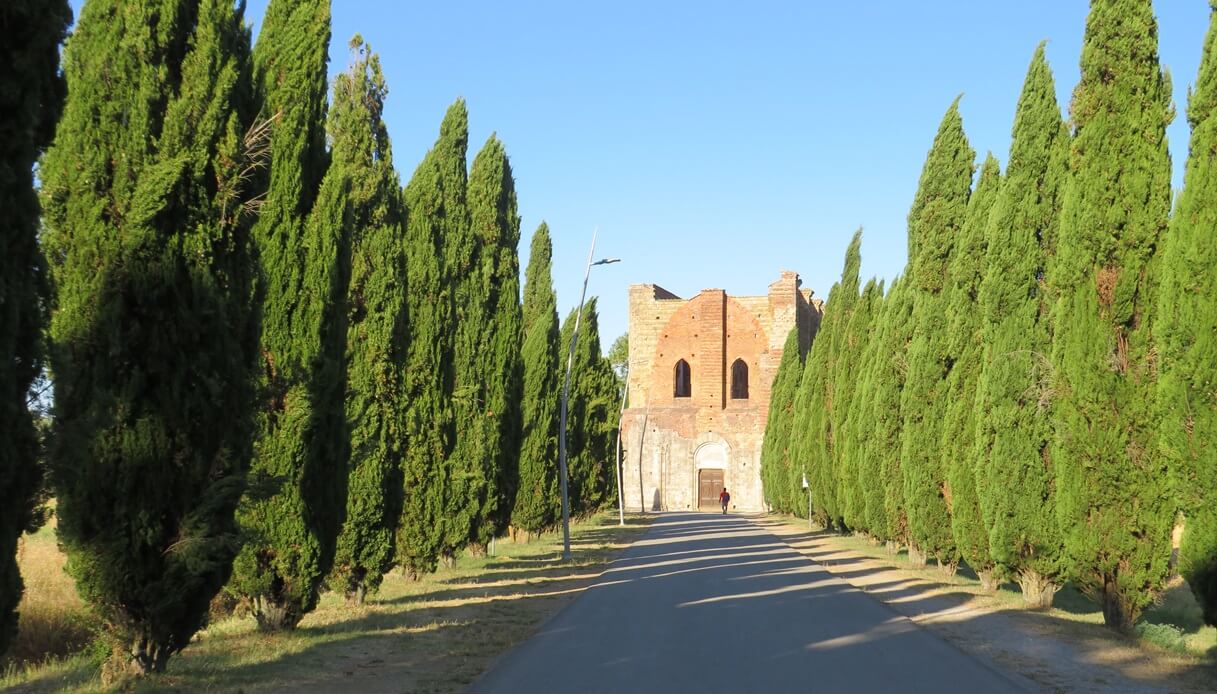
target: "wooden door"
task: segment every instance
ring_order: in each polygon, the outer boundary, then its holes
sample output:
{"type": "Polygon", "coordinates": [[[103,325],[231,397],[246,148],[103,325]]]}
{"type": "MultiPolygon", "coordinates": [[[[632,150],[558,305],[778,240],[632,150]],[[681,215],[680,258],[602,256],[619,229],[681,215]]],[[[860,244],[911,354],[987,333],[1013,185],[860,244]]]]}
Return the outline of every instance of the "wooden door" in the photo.
{"type": "Polygon", "coordinates": [[[722,469],[701,469],[699,473],[699,507],[719,507],[719,495],[724,487],[724,475],[722,469]]]}

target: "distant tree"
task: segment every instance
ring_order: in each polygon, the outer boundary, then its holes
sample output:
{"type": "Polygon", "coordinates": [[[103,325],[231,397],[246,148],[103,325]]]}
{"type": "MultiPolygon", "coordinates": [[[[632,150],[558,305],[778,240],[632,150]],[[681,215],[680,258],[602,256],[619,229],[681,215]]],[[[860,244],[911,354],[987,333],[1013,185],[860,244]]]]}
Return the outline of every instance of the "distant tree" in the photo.
{"type": "Polygon", "coordinates": [[[881,303],[883,294],[882,282],[872,277],[866,284],[847,325],[835,377],[839,385],[835,411],[839,413],[839,423],[835,428],[835,451],[838,488],[837,496],[845,526],[858,531],[871,532],[866,522],[864,488],[873,481],[860,473],[864,462],[861,452],[862,441],[869,435],[870,423],[862,411],[868,403],[862,394],[862,386],[865,350],[872,340],[875,315],[881,303]]]}
{"type": "Polygon", "coordinates": [[[399,179],[393,166],[391,146],[382,112],[388,91],[378,58],[358,35],[350,43],[355,59],[348,71],[336,77],[328,127],[332,148],[332,169],[350,178],[351,279],[347,295],[346,390],[345,405],[351,448],[345,520],[339,534],[330,585],[361,603],[366,593],[378,589],[383,575],[394,565],[396,532],[401,512],[401,459],[406,442],[403,436],[404,409],[402,364],[407,348],[406,271],[403,224],[405,215],[399,179]]]}
{"type": "Polygon", "coordinates": [[[1217,228],[1217,109],[1217,11],[1211,14],[1197,82],[1189,96],[1188,117],[1192,131],[1184,188],[1178,199],[1162,259],[1162,287],[1155,326],[1158,343],[1160,377],[1158,393],[1161,422],[1161,450],[1171,466],[1174,493],[1186,517],[1180,552],[1180,568],[1202,607],[1207,623],[1217,626],[1217,452],[1211,444],[1217,440],[1217,357],[1217,239],[1212,231],[1217,228]]]}
{"type": "Polygon", "coordinates": [[[244,537],[230,590],[251,599],[258,624],[264,630],[292,629],[316,604],[322,582],[330,570],[345,509],[349,441],[342,398],[345,378],[346,290],[349,275],[350,177],[343,168],[329,173],[329,157],[325,147],[327,50],[330,37],[329,0],[270,0],[254,51],[255,85],[263,112],[274,116],[264,198],[253,233],[261,265],[258,295],[262,302],[261,370],[263,394],[252,474],[253,490],[238,513],[244,537]]]}
{"type": "Polygon", "coordinates": [[[979,304],[983,346],[981,375],[977,387],[974,477],[988,535],[990,556],[1001,571],[1019,582],[1027,605],[1047,608],[1060,584],[1061,540],[1055,512],[1055,483],[1049,450],[1051,436],[1049,356],[1051,352],[1050,292],[1044,279],[1053,255],[1069,142],[1068,132],[1062,120],[1052,76],[1040,44],[1031,62],[1015,116],[1007,173],[989,219],[986,275],[980,287],[979,304]]]}
{"type": "Polygon", "coordinates": [[[796,504],[792,498],[789,482],[791,478],[791,444],[795,415],[795,400],[803,370],[803,363],[798,326],[790,330],[784,345],[781,359],[772,385],[767,422],[764,434],[761,456],[761,475],[765,501],[774,510],[784,513],[794,513],[796,504]]]}
{"type": "Polygon", "coordinates": [[[1157,54],[1157,26],[1149,0],[1093,0],[1087,22],[1081,59],[1082,77],[1074,92],[1070,114],[1074,130],[1070,182],[1064,193],[1059,249],[1049,277],[1057,296],[1054,312],[1054,393],[1056,497],[1070,577],[1077,586],[1101,605],[1106,625],[1128,631],[1167,578],[1176,505],[1170,497],[1167,460],[1155,448],[1154,400],[1157,360],[1151,333],[1150,312],[1156,307],[1157,265],[1154,252],[1166,233],[1171,196],[1171,170],[1165,130],[1172,116],[1170,80],[1162,73],[1157,54]]]}
{"type": "Polygon", "coordinates": [[[44,260],[38,245],[39,207],[33,179],[33,166],[40,153],[52,140],[65,93],[64,81],[59,71],[59,49],[72,16],[66,0],[14,0],[0,7],[0,24],[8,35],[0,49],[0,112],[7,114],[0,119],[0,208],[6,211],[0,226],[0,406],[0,428],[6,440],[0,448],[0,656],[4,652],[18,625],[15,610],[24,590],[15,556],[17,542],[23,532],[34,530],[41,522],[42,478],[39,435],[29,408],[30,388],[43,369],[43,331],[47,293],[44,260]]]}
{"type": "Polygon", "coordinates": [[[944,416],[947,381],[951,367],[947,344],[946,293],[951,259],[966,218],[974,165],[974,153],[964,133],[956,99],[945,114],[925,163],[908,222],[909,264],[906,276],[913,303],[913,337],[907,351],[907,375],[902,395],[902,467],[909,535],[909,559],[916,565],[924,562],[926,555],[936,556],[940,570],[951,575],[960,560],[951,531],[950,511],[946,497],[947,475],[938,452],[944,416]]]}
{"type": "MultiPolygon", "coordinates": [[[[63,57],[69,94],[57,134],[39,169],[45,215],[42,239],[57,292],[51,323],[51,367],[56,379],[53,434],[47,456],[57,505],[58,538],[79,593],[101,617],[113,653],[105,677],[163,671],[170,656],[185,647],[206,619],[209,602],[228,578],[237,544],[234,517],[250,455],[256,323],[250,300],[253,271],[244,212],[251,195],[245,173],[259,165],[249,89],[249,36],[242,17],[227,0],[193,2],[94,0],[86,3],[63,57]]],[[[66,15],[59,6],[44,38],[51,52],[66,15]]],[[[46,134],[35,128],[26,132],[42,141],[46,134]]]]}
{"type": "Polygon", "coordinates": [[[532,535],[553,526],[559,512],[557,464],[558,404],[560,390],[559,353],[559,328],[551,276],[552,245],[547,225],[542,223],[532,237],[523,300],[523,385],[522,408],[523,424],[519,456],[519,478],[511,519],[512,525],[532,535]]]}
{"type": "MultiPolygon", "coordinates": [[[[616,379],[607,358],[602,356],[598,324],[597,299],[593,296],[585,303],[571,374],[571,392],[568,404],[567,439],[568,487],[572,514],[583,515],[599,510],[610,502],[614,481],[615,438],[620,404],[616,379]]],[[[576,311],[572,311],[562,326],[560,344],[568,347],[573,333],[576,311]]]]}
{"type": "Polygon", "coordinates": [[[406,234],[409,285],[407,299],[411,337],[405,366],[407,403],[405,435],[409,445],[405,452],[403,514],[399,528],[397,556],[409,574],[432,572],[450,536],[447,510],[451,495],[447,464],[455,437],[452,395],[454,380],[454,287],[446,261],[445,241],[467,223],[466,200],[467,111],[462,99],[450,106],[441,124],[439,138],[418,167],[405,189],[408,218],[406,234]]]}
{"type": "Polygon", "coordinates": [[[628,333],[622,333],[612,344],[607,355],[614,373],[617,377],[621,388],[623,392],[626,387],[626,380],[628,372],[629,358],[629,348],[628,333]]]}
{"type": "Polygon", "coordinates": [[[493,134],[473,161],[468,188],[468,197],[473,245],[472,262],[468,270],[457,271],[457,360],[455,404],[457,412],[456,464],[467,464],[468,496],[462,512],[468,515],[467,541],[473,551],[480,553],[499,530],[506,528],[510,515],[510,500],[517,482],[522,384],[520,290],[518,248],[521,231],[512,172],[503,144],[493,134]]]}
{"type": "Polygon", "coordinates": [[[1001,184],[1000,165],[990,152],[982,166],[977,183],[969,201],[966,219],[953,251],[946,291],[947,353],[952,365],[945,388],[945,412],[940,443],[941,467],[946,473],[951,527],[955,543],[963,559],[977,574],[984,589],[996,591],[999,583],[989,551],[988,529],[980,509],[974,472],[974,444],[977,425],[976,397],[983,347],[978,292],[987,267],[987,223],[1001,184]]]}

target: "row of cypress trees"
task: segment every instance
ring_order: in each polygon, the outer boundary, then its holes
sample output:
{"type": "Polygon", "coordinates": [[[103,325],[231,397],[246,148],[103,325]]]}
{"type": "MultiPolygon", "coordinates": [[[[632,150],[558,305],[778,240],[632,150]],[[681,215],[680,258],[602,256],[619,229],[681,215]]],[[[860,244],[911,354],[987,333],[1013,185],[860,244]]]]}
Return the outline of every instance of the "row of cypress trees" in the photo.
{"type": "Polygon", "coordinates": [[[1173,116],[1169,79],[1159,66],[1156,25],[1150,0],[1092,0],[1069,122],[1063,121],[1042,44],[1034,53],[1017,109],[1005,175],[990,154],[978,174],[956,103],[950,105],[929,152],[908,220],[908,266],[884,293],[874,280],[859,290],[860,234],[849,246],[841,279],[830,292],[823,326],[804,364],[788,349],[775,381],[762,462],[767,501],[779,511],[804,513],[810,492],[813,514],[826,526],[859,531],[924,565],[930,556],[947,575],[965,561],[991,590],[1003,577],[1019,582],[1028,606],[1048,606],[1062,582],[1071,581],[1101,606],[1106,624],[1127,631],[1169,578],[1173,528],[1184,523],[1179,566],[1212,624],[1217,622],[1217,461],[1209,443],[1217,432],[1217,397],[1213,389],[1217,333],[1217,167],[1217,53],[1217,7],[1205,43],[1201,71],[1187,108],[1193,134],[1183,189],[1173,215],[1165,128],[1173,116]]]}
{"type": "MultiPolygon", "coordinates": [[[[58,50],[71,17],[65,3],[6,3],[0,21],[23,39],[6,46],[1,194],[12,214],[3,227],[3,423],[6,441],[0,463],[0,650],[13,635],[21,586],[14,559],[16,538],[41,518],[43,456],[58,519],[58,536],[80,593],[100,615],[113,645],[110,674],[159,672],[205,622],[211,600],[222,590],[247,601],[264,630],[293,629],[327,587],[360,602],[395,565],[414,576],[465,550],[477,553],[511,525],[533,535],[556,523],[558,353],[559,333],[548,227],[536,230],[522,304],[519,261],[520,222],[511,167],[503,144],[492,134],[467,171],[468,113],[460,100],[445,115],[437,142],[402,189],[382,113],[388,89],[377,58],[359,36],[352,40],[353,63],[327,93],[330,0],[271,0],[254,46],[240,4],[227,0],[88,0],[66,45],[60,75],[58,50]],[[25,398],[43,365],[43,328],[54,386],[53,425],[41,452],[25,398]],[[32,176],[35,160],[49,144],[39,166],[41,212],[32,176]]],[[[593,300],[586,306],[571,407],[572,504],[576,513],[595,511],[608,500],[618,385],[601,351],[593,300]]]]}

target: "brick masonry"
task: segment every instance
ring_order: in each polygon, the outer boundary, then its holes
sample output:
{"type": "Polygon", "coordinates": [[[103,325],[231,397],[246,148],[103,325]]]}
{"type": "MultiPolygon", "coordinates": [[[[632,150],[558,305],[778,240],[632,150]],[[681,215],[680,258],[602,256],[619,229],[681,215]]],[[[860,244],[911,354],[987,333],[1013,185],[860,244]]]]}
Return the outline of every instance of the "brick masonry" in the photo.
{"type": "Polygon", "coordinates": [[[822,315],[822,303],[803,288],[796,272],[784,271],[765,296],[733,297],[718,289],[707,289],[687,301],[652,283],[630,287],[629,342],[629,406],[623,413],[623,492],[627,509],[682,510],[698,508],[699,478],[705,470],[720,470],[736,511],[765,510],[760,475],[760,453],[768,412],[771,385],[781,359],[784,343],[791,329],[799,327],[800,349],[806,352],[822,315]],[[675,397],[675,372],[680,359],[691,367],[691,396],[675,397]],[[733,365],[739,360],[747,367],[747,398],[732,398],[733,365]]]}

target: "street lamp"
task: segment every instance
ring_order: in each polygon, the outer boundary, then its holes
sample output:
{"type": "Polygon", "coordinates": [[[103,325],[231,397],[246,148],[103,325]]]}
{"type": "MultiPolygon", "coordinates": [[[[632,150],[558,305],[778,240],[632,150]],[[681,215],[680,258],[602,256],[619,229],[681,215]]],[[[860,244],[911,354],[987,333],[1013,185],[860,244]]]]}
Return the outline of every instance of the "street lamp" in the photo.
{"type": "Polygon", "coordinates": [[[566,440],[568,401],[573,360],[590,271],[592,266],[604,265],[620,262],[619,258],[606,258],[593,262],[597,230],[593,234],[592,244],[589,253],[583,286],[568,354],[560,413],[559,462],[563,529],[563,561],[571,560],[569,523],[569,508],[566,440]]]}

